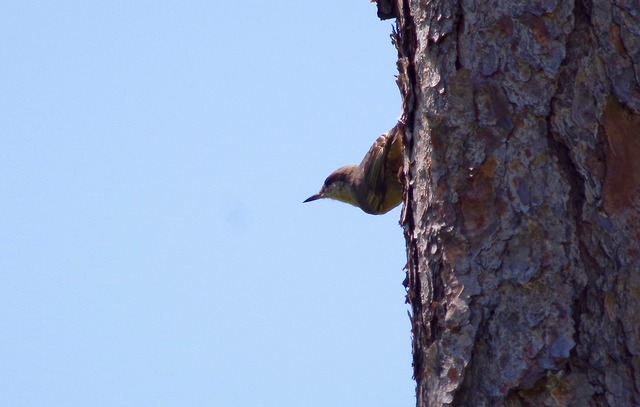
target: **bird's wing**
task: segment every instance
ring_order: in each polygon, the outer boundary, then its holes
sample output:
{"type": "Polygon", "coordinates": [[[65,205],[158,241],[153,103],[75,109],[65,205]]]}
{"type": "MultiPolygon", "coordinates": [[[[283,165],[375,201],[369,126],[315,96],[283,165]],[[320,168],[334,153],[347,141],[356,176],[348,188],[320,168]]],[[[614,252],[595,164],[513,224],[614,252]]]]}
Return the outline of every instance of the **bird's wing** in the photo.
{"type": "Polygon", "coordinates": [[[391,131],[378,137],[365,156],[361,164],[364,172],[364,180],[366,183],[368,192],[366,198],[370,208],[377,210],[381,207],[384,196],[385,182],[385,163],[391,149],[396,132],[392,129],[391,131]]]}

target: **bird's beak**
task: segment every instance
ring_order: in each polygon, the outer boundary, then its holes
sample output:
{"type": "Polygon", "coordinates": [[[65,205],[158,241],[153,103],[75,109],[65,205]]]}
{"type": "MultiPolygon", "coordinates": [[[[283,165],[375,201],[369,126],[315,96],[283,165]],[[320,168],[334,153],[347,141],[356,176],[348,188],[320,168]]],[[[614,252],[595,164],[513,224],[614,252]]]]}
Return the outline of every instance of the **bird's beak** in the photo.
{"type": "Polygon", "coordinates": [[[315,194],[308,198],[304,201],[302,202],[304,203],[314,201],[323,197],[320,193],[316,194],[315,194]]]}

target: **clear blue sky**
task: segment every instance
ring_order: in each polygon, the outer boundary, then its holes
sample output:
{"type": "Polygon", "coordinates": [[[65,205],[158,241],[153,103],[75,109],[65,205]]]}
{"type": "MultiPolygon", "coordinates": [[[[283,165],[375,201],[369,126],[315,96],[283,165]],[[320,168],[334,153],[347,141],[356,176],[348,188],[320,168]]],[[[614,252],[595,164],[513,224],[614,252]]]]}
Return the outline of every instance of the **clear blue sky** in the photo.
{"type": "Polygon", "coordinates": [[[0,11],[0,391],[3,406],[236,406],[375,407],[414,405],[409,322],[402,284],[405,253],[398,208],[384,216],[370,216],[353,207],[331,201],[301,202],[318,190],[327,174],[343,164],[359,162],[377,136],[393,126],[400,112],[400,97],[394,80],[396,52],[389,40],[391,23],[377,20],[374,5],[365,0],[308,2],[218,1],[27,1],[5,2],[0,11]]]}

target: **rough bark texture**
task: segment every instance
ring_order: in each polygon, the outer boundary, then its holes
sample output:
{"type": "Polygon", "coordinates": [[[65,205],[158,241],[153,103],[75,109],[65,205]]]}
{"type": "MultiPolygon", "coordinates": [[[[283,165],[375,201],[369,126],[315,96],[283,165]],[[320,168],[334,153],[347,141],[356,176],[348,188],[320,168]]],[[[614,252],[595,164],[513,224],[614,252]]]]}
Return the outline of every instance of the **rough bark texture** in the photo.
{"type": "Polygon", "coordinates": [[[406,122],[405,207],[402,217],[408,252],[408,299],[412,308],[413,354],[418,406],[640,406],[640,5],[639,1],[554,1],[396,0],[397,29],[393,37],[399,52],[399,85],[403,98],[403,117],[406,122]]]}

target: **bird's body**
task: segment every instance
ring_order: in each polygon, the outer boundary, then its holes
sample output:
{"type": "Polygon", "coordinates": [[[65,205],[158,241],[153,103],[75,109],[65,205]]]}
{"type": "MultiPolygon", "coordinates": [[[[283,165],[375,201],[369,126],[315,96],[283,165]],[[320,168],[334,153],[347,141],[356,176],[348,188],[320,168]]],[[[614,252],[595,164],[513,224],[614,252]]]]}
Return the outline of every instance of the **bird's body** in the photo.
{"type": "Polygon", "coordinates": [[[404,129],[402,123],[399,123],[386,134],[381,135],[373,144],[359,165],[348,165],[340,168],[329,175],[319,193],[312,196],[303,202],[307,202],[323,198],[329,198],[341,201],[359,207],[365,212],[371,214],[384,214],[400,204],[402,199],[402,187],[398,177],[403,164],[402,141],[404,129]]]}

